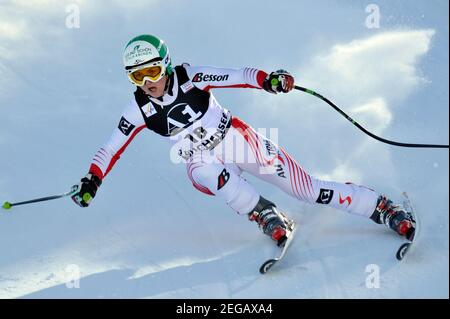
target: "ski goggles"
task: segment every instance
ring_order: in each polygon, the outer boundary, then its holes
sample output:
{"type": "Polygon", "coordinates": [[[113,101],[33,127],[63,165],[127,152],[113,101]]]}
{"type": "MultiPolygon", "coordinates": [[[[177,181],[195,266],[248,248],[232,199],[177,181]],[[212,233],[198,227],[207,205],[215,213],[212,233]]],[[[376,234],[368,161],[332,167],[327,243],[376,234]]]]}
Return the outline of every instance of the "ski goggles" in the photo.
{"type": "Polygon", "coordinates": [[[128,70],[128,76],[131,82],[136,85],[140,86],[144,85],[145,81],[148,80],[152,82],[156,82],[160,80],[165,74],[165,68],[161,60],[156,62],[148,63],[143,65],[138,68],[128,70]]]}

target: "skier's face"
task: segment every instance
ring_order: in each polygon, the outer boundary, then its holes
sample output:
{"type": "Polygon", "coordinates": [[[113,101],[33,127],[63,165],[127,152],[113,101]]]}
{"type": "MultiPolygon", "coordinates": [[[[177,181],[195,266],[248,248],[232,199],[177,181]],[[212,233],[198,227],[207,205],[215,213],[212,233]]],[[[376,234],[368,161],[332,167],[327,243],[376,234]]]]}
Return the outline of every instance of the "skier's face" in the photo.
{"type": "Polygon", "coordinates": [[[147,94],[154,98],[158,98],[164,95],[164,91],[167,79],[167,75],[166,75],[156,82],[146,81],[142,87],[141,85],[142,90],[147,94]]]}

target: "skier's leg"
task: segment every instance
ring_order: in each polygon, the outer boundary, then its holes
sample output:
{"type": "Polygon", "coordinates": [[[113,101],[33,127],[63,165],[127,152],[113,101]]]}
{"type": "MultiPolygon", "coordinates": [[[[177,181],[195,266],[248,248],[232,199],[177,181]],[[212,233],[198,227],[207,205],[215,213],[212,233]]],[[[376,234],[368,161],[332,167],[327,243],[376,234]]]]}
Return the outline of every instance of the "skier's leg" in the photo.
{"type": "Polygon", "coordinates": [[[264,198],[241,176],[242,170],[236,165],[232,163],[224,163],[220,155],[214,158],[204,152],[194,156],[187,164],[187,169],[188,175],[195,188],[209,195],[216,195],[221,198],[234,210],[238,213],[246,216],[252,221],[256,221],[266,235],[270,236],[279,246],[283,245],[289,235],[290,230],[289,225],[289,220],[280,212],[276,209],[274,204],[264,198]]]}
{"type": "Polygon", "coordinates": [[[348,212],[354,214],[370,217],[374,211],[377,203],[378,194],[374,191],[366,187],[357,185],[350,183],[341,183],[321,180],[310,175],[283,149],[262,135],[257,133],[254,129],[241,120],[235,117],[233,120],[233,128],[247,143],[250,147],[251,153],[254,157],[254,161],[247,161],[243,163],[238,163],[238,166],[256,176],[268,182],[277,186],[290,195],[300,200],[313,204],[325,204],[348,212]]]}
{"type": "Polygon", "coordinates": [[[236,165],[230,164],[225,164],[215,159],[205,152],[197,153],[186,165],[188,175],[194,187],[206,194],[211,195],[215,195],[223,199],[235,211],[240,214],[248,214],[257,205],[260,196],[253,186],[246,181],[241,175],[242,171],[236,165]]]}
{"type": "MultiPolygon", "coordinates": [[[[249,150],[247,160],[236,163],[240,168],[264,180],[277,186],[290,195],[300,200],[315,204],[325,204],[350,213],[371,218],[375,223],[384,224],[401,235],[406,235],[411,232],[412,225],[410,217],[400,205],[394,205],[391,200],[369,188],[351,183],[341,183],[322,180],[309,175],[285,150],[255,131],[239,118],[234,117],[232,125],[232,138],[243,141],[249,150]]],[[[233,153],[228,150],[228,154],[233,153]]]]}

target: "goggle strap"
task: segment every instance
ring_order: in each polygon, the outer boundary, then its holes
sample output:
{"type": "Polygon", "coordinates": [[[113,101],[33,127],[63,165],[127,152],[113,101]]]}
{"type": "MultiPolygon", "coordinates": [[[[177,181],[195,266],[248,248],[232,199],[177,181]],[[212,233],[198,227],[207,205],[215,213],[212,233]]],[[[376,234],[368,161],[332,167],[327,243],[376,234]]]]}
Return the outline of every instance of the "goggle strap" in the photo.
{"type": "Polygon", "coordinates": [[[158,58],[160,57],[156,58],[155,58],[141,63],[133,66],[127,66],[126,65],[125,70],[130,70],[153,62],[162,61],[162,58],[158,58]]]}

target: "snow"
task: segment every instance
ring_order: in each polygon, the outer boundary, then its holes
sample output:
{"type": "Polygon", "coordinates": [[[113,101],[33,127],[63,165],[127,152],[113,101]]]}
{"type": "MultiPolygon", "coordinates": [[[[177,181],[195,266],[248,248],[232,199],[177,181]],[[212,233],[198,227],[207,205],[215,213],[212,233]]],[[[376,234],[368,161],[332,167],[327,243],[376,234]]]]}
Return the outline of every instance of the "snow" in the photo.
{"type": "MultiPolygon", "coordinates": [[[[260,264],[274,254],[275,246],[255,225],[230,210],[223,202],[195,191],[188,180],[183,166],[170,163],[168,145],[154,134],[141,132],[104,182],[91,207],[81,210],[68,198],[0,210],[0,298],[428,298],[449,298],[449,150],[397,148],[379,143],[362,134],[325,103],[299,91],[285,96],[271,96],[256,90],[216,90],[215,95],[222,104],[254,127],[278,128],[279,142],[313,175],[345,182],[349,180],[372,187],[400,200],[402,191],[408,191],[423,225],[415,249],[399,264],[394,255],[402,240],[387,229],[368,220],[329,208],[303,204],[249,175],[249,180],[299,224],[299,229],[286,258],[263,277],[258,271],[260,264]]],[[[346,4],[336,1],[319,2],[291,1],[254,10],[252,1],[220,3],[217,8],[205,7],[203,1],[175,6],[162,1],[137,1],[131,6],[115,3],[107,8],[93,1],[80,1],[80,29],[65,28],[65,2],[48,0],[31,5],[26,2],[5,1],[0,12],[0,135],[0,201],[18,201],[66,192],[86,173],[92,156],[118,123],[121,111],[132,96],[132,90],[121,68],[121,51],[130,36],[152,31],[166,39],[175,63],[208,64],[220,66],[252,66],[270,70],[283,66],[295,75],[300,84],[325,95],[370,130],[387,138],[407,142],[448,144],[448,1],[408,5],[400,1],[378,1],[384,19],[379,30],[364,28],[365,4],[355,0],[346,4]],[[265,18],[284,16],[289,27],[284,34],[267,27],[265,18]],[[183,32],[161,20],[170,9],[174,19],[187,28],[183,32]],[[275,38],[291,50],[270,47],[266,39],[275,38]],[[147,21],[145,11],[152,8],[156,21],[147,21]],[[236,23],[227,26],[227,19],[233,12],[236,23]],[[262,35],[253,30],[266,30],[262,35]]]]}

